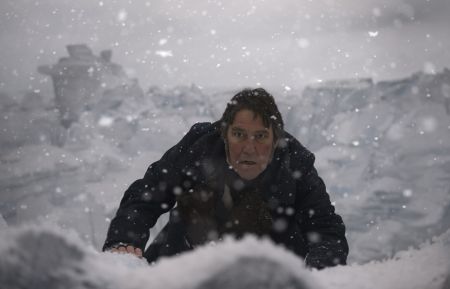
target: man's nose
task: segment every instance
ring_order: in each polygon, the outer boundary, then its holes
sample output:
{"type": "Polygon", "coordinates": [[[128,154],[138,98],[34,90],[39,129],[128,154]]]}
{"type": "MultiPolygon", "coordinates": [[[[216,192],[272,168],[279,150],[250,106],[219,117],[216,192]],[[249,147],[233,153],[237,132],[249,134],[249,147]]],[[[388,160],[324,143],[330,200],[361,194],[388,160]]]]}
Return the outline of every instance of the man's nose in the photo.
{"type": "Polygon", "coordinates": [[[245,142],[242,151],[246,153],[252,153],[256,152],[255,141],[255,139],[253,138],[248,138],[245,142]]]}

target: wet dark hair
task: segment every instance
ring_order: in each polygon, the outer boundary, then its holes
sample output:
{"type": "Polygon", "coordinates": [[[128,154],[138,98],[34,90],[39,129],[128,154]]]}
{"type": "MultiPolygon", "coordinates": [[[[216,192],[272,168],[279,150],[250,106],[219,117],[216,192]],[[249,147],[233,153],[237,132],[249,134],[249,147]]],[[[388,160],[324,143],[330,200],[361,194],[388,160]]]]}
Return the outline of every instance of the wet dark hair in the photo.
{"type": "Polygon", "coordinates": [[[247,88],[234,95],[228,103],[220,121],[221,121],[221,133],[223,138],[226,139],[227,132],[228,128],[234,120],[236,113],[245,109],[249,110],[255,113],[255,117],[259,115],[262,119],[263,123],[266,128],[272,127],[274,135],[274,141],[278,140],[281,136],[284,128],[284,125],[282,117],[275,102],[274,97],[262,88],[250,89],[247,88]]]}

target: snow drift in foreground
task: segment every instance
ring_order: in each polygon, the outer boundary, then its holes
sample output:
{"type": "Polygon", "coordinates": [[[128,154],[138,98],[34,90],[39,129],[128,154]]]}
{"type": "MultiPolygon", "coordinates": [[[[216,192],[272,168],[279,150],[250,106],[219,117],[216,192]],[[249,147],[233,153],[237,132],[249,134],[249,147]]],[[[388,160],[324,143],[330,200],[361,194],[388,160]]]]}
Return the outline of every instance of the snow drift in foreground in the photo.
{"type": "Polygon", "coordinates": [[[242,241],[228,239],[221,243],[207,246],[175,258],[164,259],[151,267],[144,260],[128,255],[96,252],[92,247],[86,248],[76,234],[47,227],[23,227],[3,230],[0,245],[0,280],[1,288],[15,289],[24,288],[64,288],[68,289],[73,288],[162,288],[166,289],[185,288],[342,288],[350,289],[355,288],[449,288],[450,256],[450,230],[417,249],[400,252],[392,259],[360,265],[341,266],[318,271],[305,268],[303,261],[284,249],[277,247],[267,240],[258,240],[249,236],[242,241]]]}

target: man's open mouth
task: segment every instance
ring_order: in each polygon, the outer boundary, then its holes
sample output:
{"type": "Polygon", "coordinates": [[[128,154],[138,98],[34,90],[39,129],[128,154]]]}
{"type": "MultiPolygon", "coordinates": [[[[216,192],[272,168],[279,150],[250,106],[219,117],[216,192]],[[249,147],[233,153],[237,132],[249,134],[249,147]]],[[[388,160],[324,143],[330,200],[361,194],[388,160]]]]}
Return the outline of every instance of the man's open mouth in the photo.
{"type": "Polygon", "coordinates": [[[242,161],[238,161],[239,164],[248,165],[256,165],[256,162],[252,161],[244,160],[242,161]]]}

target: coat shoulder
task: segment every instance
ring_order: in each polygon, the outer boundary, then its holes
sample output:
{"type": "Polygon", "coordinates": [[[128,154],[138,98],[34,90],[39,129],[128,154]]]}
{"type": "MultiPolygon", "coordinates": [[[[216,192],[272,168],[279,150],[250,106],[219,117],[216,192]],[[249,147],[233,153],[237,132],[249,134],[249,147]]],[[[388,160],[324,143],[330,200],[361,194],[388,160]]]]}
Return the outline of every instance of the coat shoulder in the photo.
{"type": "Polygon", "coordinates": [[[169,155],[177,152],[180,153],[185,153],[187,149],[188,149],[195,144],[199,142],[199,140],[208,135],[214,135],[217,130],[217,123],[203,122],[201,123],[197,123],[193,125],[190,129],[183,137],[173,148],[168,151],[169,155]]]}
{"type": "Polygon", "coordinates": [[[188,134],[190,133],[199,134],[203,134],[208,132],[215,131],[217,128],[218,123],[216,122],[213,123],[209,122],[200,122],[193,124],[189,131],[188,134]]]}
{"type": "Polygon", "coordinates": [[[315,161],[315,157],[313,153],[308,149],[298,140],[290,134],[285,131],[283,137],[279,142],[278,147],[289,157],[291,166],[299,167],[303,169],[307,169],[313,166],[315,161]]]}
{"type": "Polygon", "coordinates": [[[205,157],[209,153],[211,153],[212,148],[215,148],[220,141],[220,132],[217,121],[214,123],[205,122],[194,124],[182,139],[173,147],[163,155],[162,159],[170,162],[174,166],[182,169],[196,162],[205,157]]]}
{"type": "Polygon", "coordinates": [[[207,139],[212,138],[216,139],[216,138],[220,137],[220,126],[219,122],[213,122],[215,123],[207,122],[200,122],[202,123],[197,123],[192,126],[188,132],[187,132],[182,141],[186,139],[188,143],[193,144],[205,138],[207,139]]]}

